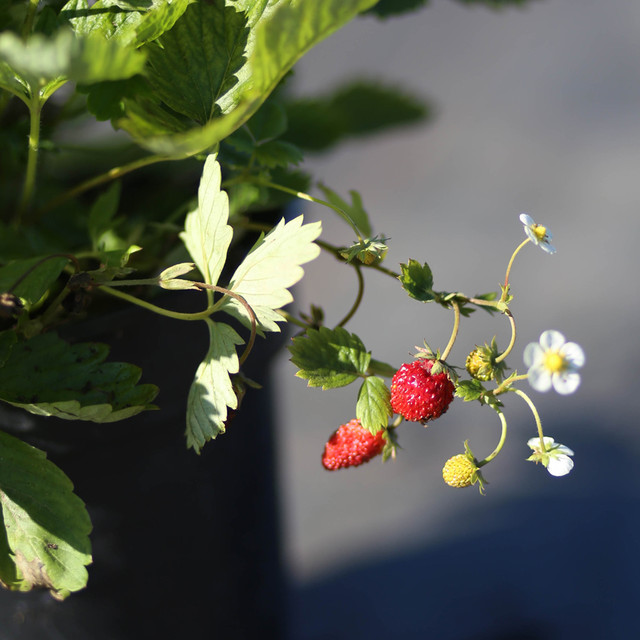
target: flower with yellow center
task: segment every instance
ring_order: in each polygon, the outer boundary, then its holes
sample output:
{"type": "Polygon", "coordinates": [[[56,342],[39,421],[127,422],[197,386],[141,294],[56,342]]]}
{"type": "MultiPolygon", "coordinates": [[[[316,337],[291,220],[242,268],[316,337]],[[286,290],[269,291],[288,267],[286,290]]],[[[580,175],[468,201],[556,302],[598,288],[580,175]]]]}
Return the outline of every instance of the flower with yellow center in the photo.
{"type": "Polygon", "coordinates": [[[532,387],[539,392],[546,392],[552,387],[559,393],[564,395],[572,393],[577,389],[580,383],[580,375],[578,371],[585,363],[585,355],[582,349],[578,344],[571,342],[566,342],[564,336],[558,331],[550,330],[543,332],[538,343],[530,343],[524,350],[524,361],[528,368],[528,380],[532,387]]]}
{"type": "Polygon", "coordinates": [[[556,249],[550,243],[552,236],[551,232],[544,226],[536,223],[528,214],[522,213],[520,216],[520,220],[524,226],[525,233],[531,242],[550,254],[555,253],[556,249]]]}
{"type": "Polygon", "coordinates": [[[574,452],[568,447],[559,443],[556,443],[553,437],[543,436],[544,448],[541,446],[540,437],[535,437],[530,439],[526,444],[533,450],[533,454],[526,460],[542,463],[550,474],[554,476],[562,476],[567,475],[573,468],[575,462],[568,456],[573,456],[574,452]]]}

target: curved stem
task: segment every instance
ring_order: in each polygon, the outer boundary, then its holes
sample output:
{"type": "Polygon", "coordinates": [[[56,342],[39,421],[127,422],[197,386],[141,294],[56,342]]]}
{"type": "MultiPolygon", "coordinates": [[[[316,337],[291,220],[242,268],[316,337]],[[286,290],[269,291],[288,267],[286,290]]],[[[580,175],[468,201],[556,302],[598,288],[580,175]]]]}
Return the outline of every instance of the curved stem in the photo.
{"type": "Polygon", "coordinates": [[[440,360],[446,360],[454,344],[457,337],[458,332],[460,323],[460,308],[458,303],[454,297],[451,301],[454,311],[454,324],[451,336],[449,341],[446,347],[441,356],[440,360]]]}
{"type": "Polygon", "coordinates": [[[175,319],[189,321],[202,320],[209,317],[213,313],[214,309],[209,307],[203,311],[192,313],[188,313],[172,311],[158,306],[109,286],[104,285],[100,285],[99,290],[116,297],[146,309],[156,314],[175,319]]]}
{"type": "Polygon", "coordinates": [[[355,223],[349,215],[342,209],[327,201],[311,196],[308,194],[262,179],[252,179],[251,182],[263,186],[284,192],[304,200],[323,205],[333,210],[341,216],[349,225],[355,233],[359,241],[363,240],[355,223]]]}
{"type": "Polygon", "coordinates": [[[512,255],[507,267],[504,285],[504,289],[501,300],[503,303],[506,296],[506,293],[509,281],[510,272],[516,256],[519,252],[530,240],[527,238],[517,247],[512,255]]]}
{"type": "Polygon", "coordinates": [[[488,463],[496,457],[503,447],[506,440],[507,432],[507,424],[506,419],[502,411],[496,410],[502,426],[500,439],[496,447],[492,453],[484,459],[476,464],[478,468],[480,468],[488,463]]]}
{"type": "Polygon", "coordinates": [[[510,377],[493,390],[490,392],[495,396],[497,396],[504,392],[509,390],[512,383],[517,381],[524,380],[528,378],[528,374],[524,374],[522,375],[510,377]]]}
{"type": "Polygon", "coordinates": [[[546,452],[544,441],[544,436],[543,432],[540,418],[536,408],[534,404],[527,394],[518,389],[513,389],[512,391],[522,398],[528,405],[534,417],[540,440],[540,445],[542,453],[546,452]]]}
{"type": "Polygon", "coordinates": [[[356,312],[363,298],[364,292],[364,279],[361,270],[360,266],[357,264],[353,264],[358,280],[358,291],[354,302],[351,308],[344,318],[335,326],[338,327],[343,327],[353,316],[356,312]]]}
{"type": "Polygon", "coordinates": [[[196,283],[198,287],[212,291],[216,291],[233,298],[242,304],[249,316],[251,324],[251,334],[244,351],[243,352],[239,359],[239,365],[242,365],[247,358],[254,345],[257,331],[257,319],[255,313],[252,308],[242,296],[222,287],[204,283],[196,283]]]}
{"type": "Polygon", "coordinates": [[[511,327],[512,333],[510,342],[505,351],[497,357],[495,359],[495,363],[499,363],[503,361],[509,354],[512,350],[515,344],[516,340],[516,328],[515,321],[511,312],[508,308],[503,313],[508,317],[511,327]]]}
{"type": "Polygon", "coordinates": [[[104,173],[89,179],[70,189],[50,201],[43,207],[39,210],[38,215],[44,214],[76,196],[86,191],[121,177],[133,171],[146,166],[157,163],[167,161],[177,160],[177,158],[153,155],[141,158],[128,164],[116,167],[104,173]]]}

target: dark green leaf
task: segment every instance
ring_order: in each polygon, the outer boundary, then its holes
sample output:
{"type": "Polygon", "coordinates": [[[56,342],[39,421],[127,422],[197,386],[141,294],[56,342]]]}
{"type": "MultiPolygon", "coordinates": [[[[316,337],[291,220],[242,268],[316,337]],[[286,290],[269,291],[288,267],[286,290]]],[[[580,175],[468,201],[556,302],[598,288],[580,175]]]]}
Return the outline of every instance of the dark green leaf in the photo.
{"type": "Polygon", "coordinates": [[[27,591],[33,588],[48,588],[56,598],[61,599],[85,586],[87,581],[86,567],[91,561],[91,549],[88,535],[91,529],[91,523],[84,504],[73,492],[73,485],[60,469],[46,459],[45,453],[0,431],[0,502],[4,523],[0,528],[0,581],[11,590],[27,591]]]}
{"type": "Polygon", "coordinates": [[[375,434],[381,429],[387,426],[388,420],[393,414],[390,403],[390,391],[382,379],[374,376],[366,377],[359,391],[356,408],[356,416],[361,422],[364,428],[368,429],[371,433],[375,434]]]}
{"type": "Polygon", "coordinates": [[[102,237],[112,232],[113,223],[112,221],[117,211],[120,197],[120,182],[115,182],[109,189],[98,197],[90,209],[88,216],[88,229],[94,250],[104,250],[107,244],[109,239],[102,237]]]}
{"type": "Polygon", "coordinates": [[[53,257],[48,259],[38,258],[14,261],[0,269],[0,292],[10,291],[25,300],[27,308],[39,301],[49,288],[58,278],[69,261],[66,257],[53,257]]]}
{"type": "Polygon", "coordinates": [[[408,12],[417,10],[428,5],[429,0],[380,0],[377,4],[366,12],[368,14],[373,14],[380,18],[385,18],[393,15],[397,15],[408,12]]]}
{"type": "Polygon", "coordinates": [[[0,371],[0,399],[37,415],[51,415],[72,420],[78,419],[99,422],[111,422],[124,419],[154,407],[150,404],[158,392],[154,385],[137,385],[141,373],[139,368],[130,364],[105,361],[109,350],[106,345],[94,343],[82,343],[71,345],[62,340],[54,333],[47,333],[15,344],[0,371]]]}
{"type": "Polygon", "coordinates": [[[305,335],[293,339],[289,349],[292,356],[291,360],[300,370],[295,374],[301,378],[308,380],[308,386],[327,389],[345,386],[367,372],[370,360],[370,355],[366,350],[361,340],[355,334],[351,334],[342,328],[330,329],[322,326],[319,330],[309,329],[305,335]]]}
{"type": "Polygon", "coordinates": [[[433,301],[436,297],[433,290],[433,278],[431,270],[427,263],[421,265],[417,260],[410,259],[407,264],[401,264],[401,273],[399,279],[403,287],[412,298],[424,302],[428,302],[433,301]]]}

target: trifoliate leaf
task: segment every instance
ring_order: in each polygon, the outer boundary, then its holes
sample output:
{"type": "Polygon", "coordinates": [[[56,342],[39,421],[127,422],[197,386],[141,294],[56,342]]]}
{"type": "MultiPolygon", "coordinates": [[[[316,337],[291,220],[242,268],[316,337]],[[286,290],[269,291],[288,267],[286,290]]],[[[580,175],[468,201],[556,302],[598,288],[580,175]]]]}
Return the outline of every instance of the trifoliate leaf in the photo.
{"type": "Polygon", "coordinates": [[[429,302],[434,300],[436,296],[433,290],[433,276],[430,268],[426,262],[423,266],[416,260],[410,259],[407,264],[401,264],[401,274],[398,279],[411,298],[424,302],[429,302]]]}
{"type": "Polygon", "coordinates": [[[94,343],[80,343],[71,345],[62,340],[54,333],[47,333],[14,344],[0,371],[0,399],[37,415],[51,415],[70,420],[87,420],[95,422],[111,422],[124,419],[154,407],[150,404],[157,394],[157,389],[153,384],[137,385],[141,373],[139,368],[130,364],[114,362],[105,362],[109,350],[106,345],[94,343]]]}
{"type": "Polygon", "coordinates": [[[214,153],[207,157],[200,182],[198,193],[198,207],[187,215],[185,222],[185,231],[179,234],[194,261],[201,272],[206,283],[215,285],[223,268],[233,233],[232,228],[227,224],[229,212],[229,204],[227,194],[220,189],[221,183],[221,170],[214,153]]]}
{"type": "Polygon", "coordinates": [[[358,394],[356,409],[356,417],[360,420],[363,427],[367,429],[373,434],[377,433],[382,428],[387,426],[388,420],[393,414],[390,403],[390,391],[382,379],[374,376],[368,376],[363,382],[358,394]]]}
{"type": "Polygon", "coordinates": [[[223,323],[217,323],[207,319],[205,321],[209,329],[210,343],[209,350],[197,370],[188,397],[186,427],[187,446],[199,452],[207,441],[216,438],[218,434],[225,432],[225,422],[227,418],[227,408],[236,409],[238,401],[229,374],[237,373],[240,368],[235,346],[243,343],[242,338],[229,326],[223,323]]]}
{"type": "MultiPolygon", "coordinates": [[[[304,272],[301,265],[316,258],[320,250],[314,242],[321,232],[321,222],[303,224],[303,215],[286,223],[282,220],[265,236],[259,240],[234,273],[228,286],[231,291],[243,297],[254,311],[260,331],[280,331],[277,323],[285,320],[276,310],[293,301],[293,297],[287,289],[302,279],[304,272]]],[[[251,326],[249,316],[243,305],[232,297],[226,297],[220,308],[237,318],[247,326],[251,326]]]]}
{"type": "Polygon", "coordinates": [[[368,368],[371,357],[359,337],[341,328],[331,329],[322,326],[319,330],[308,329],[306,334],[293,339],[289,349],[292,356],[291,362],[299,368],[296,376],[307,380],[310,387],[320,387],[327,389],[345,386],[366,373],[368,368]]]}
{"type": "Polygon", "coordinates": [[[45,453],[0,431],[0,504],[4,526],[0,525],[0,583],[11,590],[28,591],[34,588],[47,588],[57,599],[63,599],[72,592],[83,588],[88,580],[85,566],[91,562],[91,548],[88,535],[91,529],[91,523],[84,504],[73,492],[73,485],[60,469],[46,459],[45,453]]]}
{"type": "Polygon", "coordinates": [[[10,291],[25,301],[27,309],[39,301],[52,284],[56,281],[69,261],[67,257],[53,257],[46,259],[41,257],[25,260],[17,260],[10,263],[0,269],[0,292],[10,291]]]}
{"type": "Polygon", "coordinates": [[[342,212],[337,212],[351,225],[355,225],[362,236],[371,236],[372,230],[368,215],[363,206],[360,194],[356,190],[352,190],[348,193],[351,197],[351,205],[342,199],[338,194],[325,185],[319,184],[319,186],[326,198],[328,202],[339,208],[342,212]]]}

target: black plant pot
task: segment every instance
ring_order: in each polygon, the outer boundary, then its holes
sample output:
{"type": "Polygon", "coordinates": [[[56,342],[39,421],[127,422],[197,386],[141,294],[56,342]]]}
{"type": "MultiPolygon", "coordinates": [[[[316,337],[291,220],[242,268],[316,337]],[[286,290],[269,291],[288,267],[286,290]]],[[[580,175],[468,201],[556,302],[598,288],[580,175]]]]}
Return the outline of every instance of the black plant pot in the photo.
{"type": "Polygon", "coordinates": [[[46,451],[74,482],[76,492],[86,503],[95,528],[92,534],[93,556],[88,587],[60,603],[45,592],[21,594],[0,591],[0,640],[111,640],[180,638],[263,639],[283,637],[284,582],[279,543],[273,432],[268,368],[276,349],[282,345],[281,336],[259,341],[249,359],[246,373],[265,387],[251,391],[225,434],[205,446],[200,456],[185,449],[184,430],[187,395],[195,370],[207,351],[207,333],[202,323],[179,322],[136,309],[117,312],[93,325],[88,336],[75,334],[76,339],[102,341],[112,345],[110,359],[143,365],[143,381],[156,383],[161,390],[156,402],[161,408],[118,423],[100,425],[33,416],[4,405],[0,406],[0,428],[46,451]]]}

